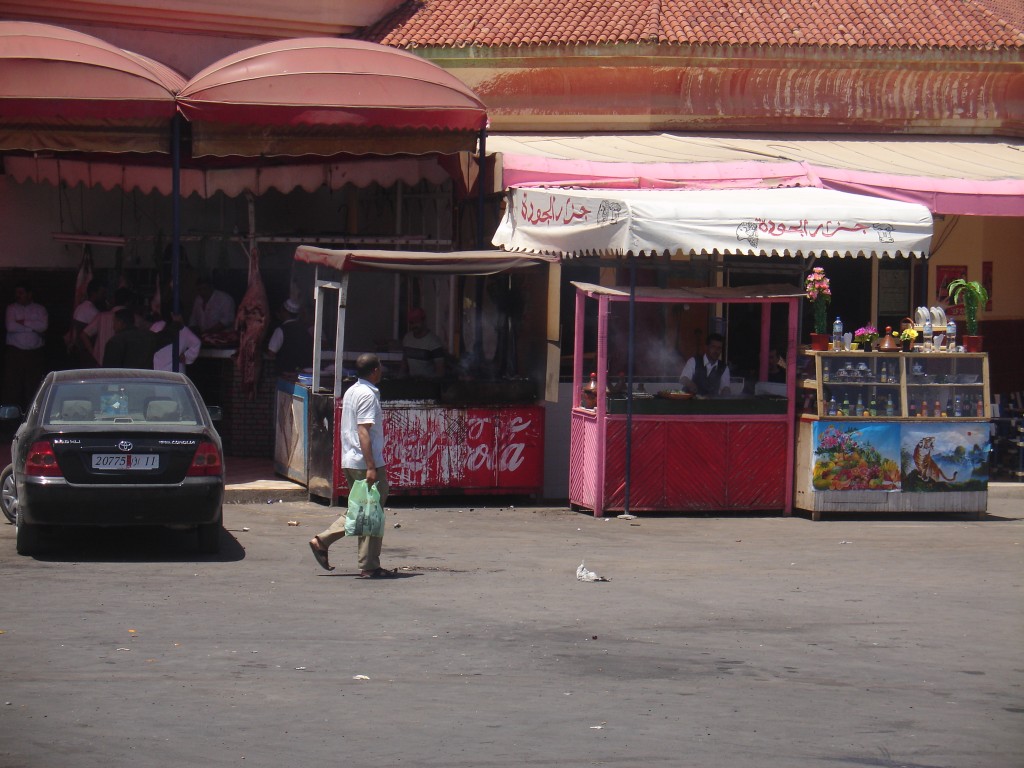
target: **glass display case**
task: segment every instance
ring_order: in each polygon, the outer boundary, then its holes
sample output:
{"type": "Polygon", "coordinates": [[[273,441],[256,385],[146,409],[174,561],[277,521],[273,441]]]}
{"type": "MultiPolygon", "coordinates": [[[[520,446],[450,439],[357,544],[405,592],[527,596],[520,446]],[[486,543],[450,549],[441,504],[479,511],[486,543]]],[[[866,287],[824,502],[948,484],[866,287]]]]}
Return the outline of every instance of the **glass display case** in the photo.
{"type": "Polygon", "coordinates": [[[990,451],[990,401],[988,357],[983,353],[916,352],[829,352],[803,351],[799,371],[801,413],[798,419],[795,488],[795,507],[809,511],[816,521],[824,512],[863,513],[945,512],[982,514],[986,510],[990,451]]]}
{"type": "Polygon", "coordinates": [[[990,415],[987,355],[982,353],[809,352],[802,368],[803,412],[823,418],[836,419],[918,418],[931,419],[988,419],[990,415]]]}

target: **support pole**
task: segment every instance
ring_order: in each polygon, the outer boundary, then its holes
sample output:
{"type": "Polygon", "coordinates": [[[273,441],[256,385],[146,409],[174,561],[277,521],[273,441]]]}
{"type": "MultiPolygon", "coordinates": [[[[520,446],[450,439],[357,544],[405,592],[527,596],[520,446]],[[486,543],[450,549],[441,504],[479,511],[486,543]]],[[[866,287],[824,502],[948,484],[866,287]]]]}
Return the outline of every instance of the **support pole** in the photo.
{"type": "MultiPolygon", "coordinates": [[[[180,208],[180,186],[181,164],[180,150],[181,144],[181,115],[177,113],[172,117],[172,145],[171,149],[172,159],[172,262],[171,266],[172,302],[172,324],[176,322],[175,318],[181,315],[180,284],[181,215],[180,208]]],[[[172,371],[176,372],[180,371],[180,330],[172,337],[172,371]]]]}

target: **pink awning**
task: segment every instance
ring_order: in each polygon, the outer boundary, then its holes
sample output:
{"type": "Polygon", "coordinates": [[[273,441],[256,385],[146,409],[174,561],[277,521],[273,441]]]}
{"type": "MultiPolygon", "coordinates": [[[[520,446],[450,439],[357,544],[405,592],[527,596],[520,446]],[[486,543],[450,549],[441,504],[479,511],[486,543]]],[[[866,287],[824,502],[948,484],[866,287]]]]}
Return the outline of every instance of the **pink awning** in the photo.
{"type": "Polygon", "coordinates": [[[333,155],[338,153],[415,154],[473,149],[478,131],[486,124],[486,108],[470,88],[438,66],[412,54],[377,44],[330,38],[303,38],[262,44],[225,57],[193,77],[179,94],[179,109],[193,125],[193,156],[266,156],[333,155]]]}
{"type": "Polygon", "coordinates": [[[94,37],[57,26],[27,22],[0,21],[0,150],[51,150],[121,152],[168,152],[169,125],[176,108],[175,93],[185,85],[185,79],[168,67],[146,57],[123,50],[94,37]]]}

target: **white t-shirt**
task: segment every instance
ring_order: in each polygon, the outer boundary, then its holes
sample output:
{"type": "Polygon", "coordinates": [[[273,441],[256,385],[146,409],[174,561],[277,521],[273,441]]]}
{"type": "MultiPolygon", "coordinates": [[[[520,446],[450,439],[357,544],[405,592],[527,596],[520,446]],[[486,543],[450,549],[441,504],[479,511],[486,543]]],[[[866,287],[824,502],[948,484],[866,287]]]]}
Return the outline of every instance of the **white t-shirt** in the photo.
{"type": "Polygon", "coordinates": [[[73,315],[73,320],[85,326],[89,324],[100,312],[91,300],[85,298],[75,309],[73,315]]]}
{"type": "Polygon", "coordinates": [[[384,469],[383,444],[383,415],[378,388],[367,380],[361,378],[345,392],[342,405],[341,430],[342,468],[366,470],[366,463],[359,443],[358,424],[370,424],[371,447],[375,466],[379,469],[384,469]]]}
{"type": "Polygon", "coordinates": [[[229,329],[234,327],[235,317],[235,303],[231,296],[223,291],[214,289],[208,301],[204,301],[201,296],[197,296],[194,303],[189,325],[198,329],[200,333],[204,332],[216,325],[220,324],[229,329]]]}
{"type": "MultiPolygon", "coordinates": [[[[186,326],[182,326],[179,332],[179,354],[184,354],[185,360],[184,365],[179,364],[178,371],[184,372],[184,366],[194,363],[201,349],[201,340],[186,326]]],[[[169,371],[173,370],[172,366],[173,344],[168,344],[155,352],[153,358],[153,370],[169,371]]],[[[150,327],[150,331],[156,333],[163,330],[166,326],[166,321],[159,320],[150,327]]]]}

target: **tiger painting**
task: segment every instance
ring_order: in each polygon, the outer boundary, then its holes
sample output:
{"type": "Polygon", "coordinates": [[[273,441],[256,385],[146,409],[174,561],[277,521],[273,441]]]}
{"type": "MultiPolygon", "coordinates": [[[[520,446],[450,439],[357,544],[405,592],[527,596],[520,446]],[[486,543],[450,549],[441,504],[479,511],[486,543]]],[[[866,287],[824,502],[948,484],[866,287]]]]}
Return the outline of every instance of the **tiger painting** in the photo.
{"type": "Polygon", "coordinates": [[[921,479],[928,482],[953,482],[956,478],[958,473],[954,472],[952,476],[946,476],[932,456],[934,448],[934,437],[928,435],[919,441],[913,453],[913,459],[915,467],[921,479]]]}

